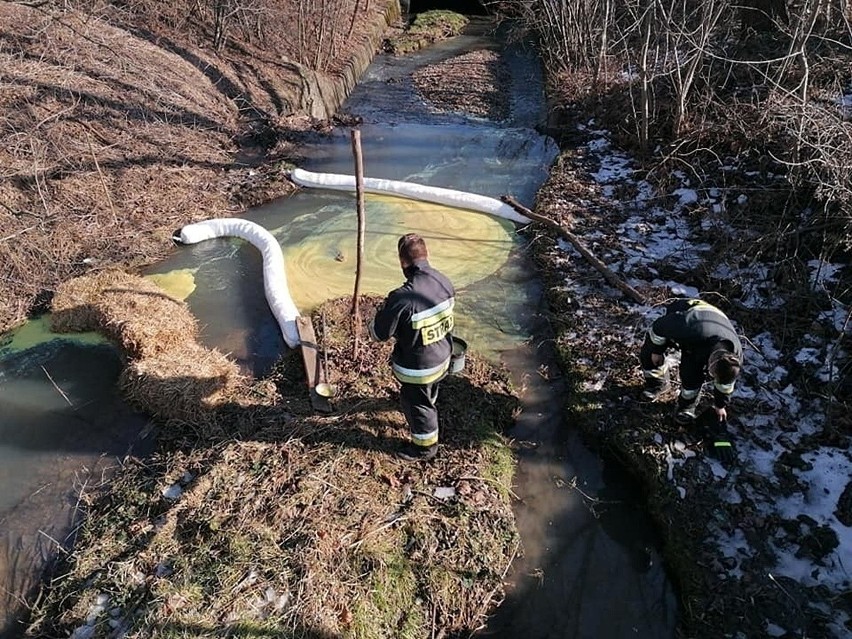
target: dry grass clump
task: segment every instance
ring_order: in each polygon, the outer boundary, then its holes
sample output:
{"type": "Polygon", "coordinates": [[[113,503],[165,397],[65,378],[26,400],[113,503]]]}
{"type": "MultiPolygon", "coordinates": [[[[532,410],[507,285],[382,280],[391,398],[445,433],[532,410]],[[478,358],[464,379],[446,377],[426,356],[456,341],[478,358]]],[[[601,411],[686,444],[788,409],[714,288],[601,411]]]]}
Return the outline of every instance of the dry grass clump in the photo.
{"type": "Polygon", "coordinates": [[[177,354],[183,344],[195,342],[198,333],[196,321],[184,303],[170,297],[150,280],[118,270],[105,270],[64,282],[57,291],[52,303],[52,329],[59,332],[102,330],[111,339],[119,344],[129,358],[142,359],[166,352],[177,354]]]}
{"type": "MultiPolygon", "coordinates": [[[[91,637],[109,637],[119,630],[132,636],[163,637],[225,633],[229,636],[408,638],[450,636],[472,632],[503,593],[503,578],[519,546],[510,501],[514,457],[499,431],[512,420],[517,404],[504,374],[472,354],[464,376],[446,378],[441,393],[442,451],[432,464],[407,464],[396,459],[392,450],[409,435],[397,403],[397,387],[387,364],[391,344],[369,344],[363,332],[355,349],[347,299],[328,303],[313,316],[320,346],[328,351],[330,378],[340,389],[331,415],[315,415],[309,406],[299,355],[286,354],[268,380],[228,385],[231,378],[218,379],[218,355],[188,341],[175,342],[168,331],[138,330],[132,296],[152,297],[149,283],[117,274],[74,284],[56,301],[73,317],[70,288],[85,299],[77,325],[104,320],[119,342],[151,356],[131,360],[121,382],[137,403],[150,408],[172,429],[195,435],[194,439],[164,432],[165,444],[152,460],[128,460],[113,481],[85,495],[89,510],[73,553],[33,612],[30,636],[68,635],[77,629],[91,637]],[[144,342],[164,338],[158,347],[144,342]]],[[[369,317],[379,300],[363,299],[362,313],[369,317]]],[[[160,303],[181,305],[161,296],[160,303]]]]}
{"type": "Polygon", "coordinates": [[[61,285],[53,300],[52,329],[59,332],[100,331],[117,344],[129,360],[119,383],[130,401],[152,415],[163,418],[198,422],[209,418],[208,410],[229,400],[245,383],[236,364],[218,351],[207,349],[197,343],[197,323],[185,303],[171,298],[150,280],[116,270],[106,270],[69,281],[61,285]]]}
{"type": "Polygon", "coordinates": [[[243,388],[244,382],[237,365],[220,352],[203,347],[195,343],[188,343],[175,352],[164,353],[130,362],[122,373],[119,384],[126,397],[136,406],[156,417],[197,423],[215,418],[209,414],[210,409],[231,400],[234,394],[243,388]]]}

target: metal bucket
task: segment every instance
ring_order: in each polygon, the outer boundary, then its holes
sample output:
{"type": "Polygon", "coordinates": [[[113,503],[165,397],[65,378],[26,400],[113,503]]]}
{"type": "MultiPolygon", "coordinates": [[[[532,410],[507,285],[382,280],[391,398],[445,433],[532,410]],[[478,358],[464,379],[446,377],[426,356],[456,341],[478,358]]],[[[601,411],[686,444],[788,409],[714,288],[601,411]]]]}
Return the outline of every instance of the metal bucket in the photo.
{"type": "Polygon", "coordinates": [[[461,373],[465,365],[465,356],[468,346],[467,342],[460,338],[453,336],[452,339],[452,351],[449,370],[449,374],[457,374],[461,373]]]}

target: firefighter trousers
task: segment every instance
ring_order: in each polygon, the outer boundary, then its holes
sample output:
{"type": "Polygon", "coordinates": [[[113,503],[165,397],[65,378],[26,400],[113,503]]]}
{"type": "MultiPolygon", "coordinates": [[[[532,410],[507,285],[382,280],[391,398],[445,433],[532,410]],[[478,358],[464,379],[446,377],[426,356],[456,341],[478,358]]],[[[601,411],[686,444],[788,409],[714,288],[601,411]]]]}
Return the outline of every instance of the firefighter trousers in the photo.
{"type": "Polygon", "coordinates": [[[438,443],[438,412],[436,406],[438,396],[440,380],[429,384],[421,385],[401,383],[400,400],[403,413],[409,426],[413,443],[419,446],[427,447],[438,443]]]}
{"type": "MultiPolygon", "coordinates": [[[[682,349],[679,369],[681,384],[681,395],[684,399],[691,400],[698,396],[706,378],[705,367],[706,363],[697,358],[691,349],[682,349]]],[[[656,366],[652,363],[651,358],[654,346],[650,339],[646,337],[640,352],[640,362],[645,378],[668,379],[668,364],[664,361],[661,366],[656,366]]]]}

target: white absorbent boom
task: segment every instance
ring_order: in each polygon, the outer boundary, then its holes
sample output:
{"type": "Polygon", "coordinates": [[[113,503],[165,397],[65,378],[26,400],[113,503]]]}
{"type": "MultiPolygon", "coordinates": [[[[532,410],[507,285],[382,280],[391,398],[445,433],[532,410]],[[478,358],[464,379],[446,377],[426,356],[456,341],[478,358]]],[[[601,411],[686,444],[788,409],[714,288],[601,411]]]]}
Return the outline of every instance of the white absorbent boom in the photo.
{"type": "Polygon", "coordinates": [[[294,348],[301,344],[295,322],[300,315],[290,294],[287,282],[284,259],[280,245],[274,236],[261,226],[248,220],[236,218],[218,218],[184,226],[173,239],[184,244],[194,244],[205,240],[223,237],[237,237],[249,242],[262,253],[265,297],[272,312],[278,323],[285,341],[289,347],[294,348]]]}
{"type": "MultiPolygon", "coordinates": [[[[193,244],[209,239],[225,237],[237,237],[249,242],[262,252],[265,296],[272,312],[278,323],[285,341],[289,347],[294,348],[300,344],[296,321],[300,314],[293,301],[288,287],[282,250],[274,236],[261,226],[248,220],[236,218],[218,218],[184,226],[173,238],[183,244],[193,244]]],[[[373,193],[384,194],[437,203],[456,208],[478,211],[520,223],[529,223],[530,219],[522,215],[509,205],[494,198],[455,190],[387,179],[364,178],[364,190],[373,193]]],[[[355,176],[325,173],[315,173],[295,168],[290,177],[299,186],[355,191],[355,176]]]]}
{"type": "MultiPolygon", "coordinates": [[[[497,199],[486,196],[450,189],[394,180],[375,178],[364,178],[364,191],[372,193],[394,195],[411,199],[432,202],[456,208],[471,210],[485,213],[524,224],[532,221],[519,213],[511,206],[497,199]]],[[[316,173],[296,168],[290,174],[291,179],[299,186],[351,191],[355,191],[355,176],[326,173],[316,173]]]]}

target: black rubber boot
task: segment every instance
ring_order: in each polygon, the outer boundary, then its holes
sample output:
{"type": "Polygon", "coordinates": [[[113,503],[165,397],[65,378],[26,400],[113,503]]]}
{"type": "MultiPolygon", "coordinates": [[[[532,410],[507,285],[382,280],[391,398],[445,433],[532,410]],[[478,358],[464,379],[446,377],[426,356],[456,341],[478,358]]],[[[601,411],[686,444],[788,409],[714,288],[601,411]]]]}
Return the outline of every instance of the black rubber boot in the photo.
{"type": "Polygon", "coordinates": [[[655,401],[658,399],[669,390],[671,386],[668,378],[663,378],[647,377],[641,394],[643,399],[649,401],[655,401]]]}
{"type": "Polygon", "coordinates": [[[408,441],[396,454],[397,458],[407,461],[428,461],[434,458],[437,454],[438,448],[438,443],[428,447],[418,446],[408,441]]]}
{"type": "Polygon", "coordinates": [[[693,424],[695,422],[697,410],[700,402],[701,395],[700,391],[693,400],[686,400],[679,396],[678,399],[676,411],[674,419],[676,423],[683,425],[693,424]]]}

